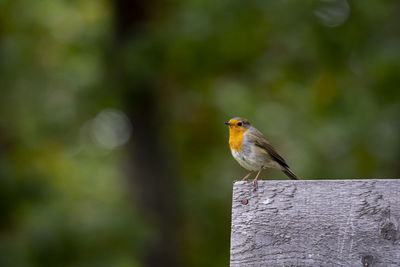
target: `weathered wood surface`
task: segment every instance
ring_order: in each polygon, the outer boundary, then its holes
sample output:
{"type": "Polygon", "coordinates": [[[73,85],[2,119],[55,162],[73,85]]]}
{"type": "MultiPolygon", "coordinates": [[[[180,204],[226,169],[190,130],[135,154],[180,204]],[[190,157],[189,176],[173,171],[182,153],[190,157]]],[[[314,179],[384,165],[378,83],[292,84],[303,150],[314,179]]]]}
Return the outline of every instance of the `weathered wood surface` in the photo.
{"type": "Polygon", "coordinates": [[[400,266],[400,180],[334,180],[302,181],[267,181],[259,181],[258,190],[254,192],[252,182],[238,182],[234,184],[232,211],[231,252],[231,266],[343,266],[350,267],[357,266],[396,267],[400,266]]]}

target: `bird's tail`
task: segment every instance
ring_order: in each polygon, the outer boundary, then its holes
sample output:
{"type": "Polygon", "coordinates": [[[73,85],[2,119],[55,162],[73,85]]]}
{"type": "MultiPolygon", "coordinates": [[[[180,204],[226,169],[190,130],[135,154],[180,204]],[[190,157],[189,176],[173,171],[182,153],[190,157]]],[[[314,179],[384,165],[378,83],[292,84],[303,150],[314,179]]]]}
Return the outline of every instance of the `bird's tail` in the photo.
{"type": "Polygon", "coordinates": [[[284,167],[283,169],[282,167],[282,171],[291,179],[295,180],[299,180],[299,179],[288,167],[284,167]]]}

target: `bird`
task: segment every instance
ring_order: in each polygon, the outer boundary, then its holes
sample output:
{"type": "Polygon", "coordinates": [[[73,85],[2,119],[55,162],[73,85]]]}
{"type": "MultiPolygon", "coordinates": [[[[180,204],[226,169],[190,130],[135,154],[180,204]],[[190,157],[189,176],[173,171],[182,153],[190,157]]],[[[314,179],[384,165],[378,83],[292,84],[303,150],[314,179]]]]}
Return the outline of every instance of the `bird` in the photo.
{"type": "Polygon", "coordinates": [[[300,180],[291,170],[286,162],[276,151],[270,143],[260,131],[253,126],[251,124],[248,120],[240,117],[235,117],[224,123],[229,126],[229,144],[232,156],[244,169],[250,171],[246,176],[242,178],[243,181],[249,178],[253,172],[257,171],[256,177],[253,181],[255,191],[257,188],[257,181],[262,170],[266,168],[275,168],[280,170],[290,178],[294,180],[300,180]]]}

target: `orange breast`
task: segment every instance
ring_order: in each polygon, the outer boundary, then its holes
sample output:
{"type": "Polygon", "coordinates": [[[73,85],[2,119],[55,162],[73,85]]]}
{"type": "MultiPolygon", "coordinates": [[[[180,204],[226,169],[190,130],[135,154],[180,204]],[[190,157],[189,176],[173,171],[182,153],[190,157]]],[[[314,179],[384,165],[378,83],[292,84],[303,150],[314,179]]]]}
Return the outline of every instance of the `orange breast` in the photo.
{"type": "Polygon", "coordinates": [[[242,150],[242,145],[244,137],[244,135],[247,131],[246,129],[242,129],[235,127],[230,127],[229,132],[229,143],[231,150],[240,151],[242,150]]]}

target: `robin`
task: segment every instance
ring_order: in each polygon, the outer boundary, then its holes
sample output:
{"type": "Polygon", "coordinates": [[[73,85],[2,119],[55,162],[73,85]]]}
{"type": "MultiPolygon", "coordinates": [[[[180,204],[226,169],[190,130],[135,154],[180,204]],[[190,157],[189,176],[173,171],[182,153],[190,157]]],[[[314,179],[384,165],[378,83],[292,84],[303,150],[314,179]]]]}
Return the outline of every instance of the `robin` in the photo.
{"type": "Polygon", "coordinates": [[[290,169],[288,165],[285,161],[275,150],[261,132],[251,125],[249,121],[243,118],[235,117],[224,123],[229,126],[229,144],[232,155],[239,164],[250,172],[241,180],[246,180],[253,172],[258,171],[257,175],[253,181],[255,189],[257,188],[257,181],[261,172],[265,168],[275,168],[279,169],[289,177],[294,180],[298,180],[299,179],[290,169]]]}

